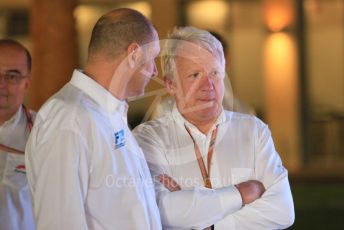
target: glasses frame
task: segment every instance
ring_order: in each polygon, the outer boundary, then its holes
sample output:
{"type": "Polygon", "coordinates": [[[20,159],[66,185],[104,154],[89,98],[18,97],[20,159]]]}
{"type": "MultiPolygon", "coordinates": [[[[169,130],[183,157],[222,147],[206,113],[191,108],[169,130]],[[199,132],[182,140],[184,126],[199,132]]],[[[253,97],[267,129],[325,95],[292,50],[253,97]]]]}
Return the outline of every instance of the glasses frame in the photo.
{"type": "Polygon", "coordinates": [[[22,75],[21,73],[17,72],[6,72],[4,73],[0,73],[0,82],[4,81],[3,82],[8,85],[16,85],[20,84],[22,80],[28,77],[27,75],[22,75]]]}

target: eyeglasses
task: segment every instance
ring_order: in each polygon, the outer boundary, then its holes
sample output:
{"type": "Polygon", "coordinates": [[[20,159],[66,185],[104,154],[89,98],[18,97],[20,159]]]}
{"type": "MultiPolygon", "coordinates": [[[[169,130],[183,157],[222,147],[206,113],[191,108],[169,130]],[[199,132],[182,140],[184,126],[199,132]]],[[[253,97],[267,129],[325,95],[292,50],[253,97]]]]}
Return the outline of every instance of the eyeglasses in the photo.
{"type": "Polygon", "coordinates": [[[3,79],[6,84],[12,85],[16,85],[20,83],[22,79],[26,78],[28,76],[23,76],[18,72],[6,72],[2,74],[0,74],[0,80],[3,79]]]}

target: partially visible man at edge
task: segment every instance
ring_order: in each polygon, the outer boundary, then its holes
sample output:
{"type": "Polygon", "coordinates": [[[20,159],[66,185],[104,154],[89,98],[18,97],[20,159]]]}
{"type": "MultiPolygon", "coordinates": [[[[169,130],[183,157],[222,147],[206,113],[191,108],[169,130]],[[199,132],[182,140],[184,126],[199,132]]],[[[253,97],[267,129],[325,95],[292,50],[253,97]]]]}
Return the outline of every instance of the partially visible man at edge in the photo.
{"type": "Polygon", "coordinates": [[[27,109],[23,104],[23,102],[29,88],[31,80],[31,56],[28,50],[21,44],[15,40],[7,39],[0,39],[0,229],[21,230],[31,230],[35,229],[32,207],[26,175],[24,151],[27,140],[32,127],[32,124],[35,113],[27,109]]]}
{"type": "Polygon", "coordinates": [[[153,186],[148,168],[142,152],[127,125],[127,98],[143,94],[145,86],[157,72],[155,57],[159,54],[160,49],[157,32],[149,21],[140,13],[134,10],[122,8],[113,10],[100,18],[93,29],[89,47],[88,59],[84,71],[75,69],[71,81],[45,103],[38,113],[37,118],[26,148],[26,160],[30,188],[33,198],[34,213],[38,230],[51,229],[162,229],[153,186]]]}
{"type": "Polygon", "coordinates": [[[294,208],[287,173],[275,148],[267,125],[254,116],[224,110],[222,106],[223,99],[225,60],[221,43],[212,35],[206,31],[191,27],[182,27],[174,30],[167,40],[162,52],[162,66],[167,91],[175,97],[176,105],[171,112],[158,119],[147,122],[137,127],[133,132],[144,152],[153,177],[163,226],[167,229],[193,229],[214,228],[218,230],[233,229],[259,229],[263,230],[287,228],[294,222],[294,208]]]}

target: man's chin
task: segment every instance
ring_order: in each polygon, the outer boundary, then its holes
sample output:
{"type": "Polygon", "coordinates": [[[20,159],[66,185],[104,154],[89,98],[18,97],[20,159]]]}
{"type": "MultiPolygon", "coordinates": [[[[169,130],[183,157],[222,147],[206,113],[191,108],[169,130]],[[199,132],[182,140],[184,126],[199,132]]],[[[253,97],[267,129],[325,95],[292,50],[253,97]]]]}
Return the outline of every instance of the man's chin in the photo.
{"type": "Polygon", "coordinates": [[[215,112],[219,110],[219,107],[217,103],[213,101],[209,101],[205,102],[197,103],[195,105],[191,106],[178,106],[178,108],[181,112],[186,114],[189,113],[196,113],[194,112],[201,114],[212,114],[217,113],[215,112]]]}
{"type": "Polygon", "coordinates": [[[199,110],[199,114],[203,117],[208,118],[213,118],[218,116],[221,112],[221,106],[220,108],[217,104],[213,104],[215,105],[207,107],[204,108],[199,110]]]}
{"type": "Polygon", "coordinates": [[[212,111],[216,112],[214,111],[218,110],[218,105],[215,100],[212,100],[208,101],[202,101],[202,103],[199,103],[198,107],[202,109],[200,110],[208,111],[212,111]]]}
{"type": "Polygon", "coordinates": [[[199,112],[200,116],[204,118],[205,119],[211,119],[216,118],[219,114],[219,112],[217,111],[207,109],[209,110],[204,109],[206,110],[204,110],[199,112]]]}

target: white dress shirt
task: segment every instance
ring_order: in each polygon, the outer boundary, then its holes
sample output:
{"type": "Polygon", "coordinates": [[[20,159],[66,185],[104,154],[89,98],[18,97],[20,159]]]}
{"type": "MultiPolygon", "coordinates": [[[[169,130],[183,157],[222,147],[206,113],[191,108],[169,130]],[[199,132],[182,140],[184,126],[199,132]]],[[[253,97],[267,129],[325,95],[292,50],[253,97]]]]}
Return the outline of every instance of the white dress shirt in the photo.
{"type": "MultiPolygon", "coordinates": [[[[11,153],[0,150],[0,225],[0,229],[9,230],[31,230],[35,229],[32,207],[29,190],[25,173],[25,159],[24,155],[11,153]]],[[[26,142],[29,135],[29,129],[27,125],[27,119],[24,111],[21,106],[20,107],[14,116],[0,126],[0,143],[18,150],[24,151],[26,142]]],[[[34,112],[30,111],[30,115],[34,116],[34,112]]]]}
{"type": "Polygon", "coordinates": [[[143,150],[154,179],[158,205],[160,210],[163,226],[167,229],[200,229],[215,224],[215,229],[219,230],[224,229],[279,229],[289,227],[294,222],[294,210],[292,197],[288,180],[287,171],[282,165],[280,158],[274,147],[270,132],[267,126],[256,117],[227,111],[223,111],[214,125],[206,136],[193,125],[184,119],[175,106],[170,113],[158,119],[144,123],[134,130],[134,134],[143,150]],[[207,165],[207,155],[212,131],[218,124],[218,129],[212,161],[210,175],[213,189],[207,189],[203,187],[203,178],[195,154],[193,141],[186,130],[185,125],[190,129],[193,137],[198,145],[203,157],[203,162],[207,165]],[[261,181],[266,189],[262,197],[254,202],[241,208],[241,197],[233,185],[252,179],[261,181]],[[170,192],[155,178],[164,173],[170,175],[181,187],[182,191],[170,192]]]}
{"type": "Polygon", "coordinates": [[[143,154],[127,125],[126,120],[127,106],[126,102],[118,100],[96,82],[76,69],[71,80],[56,94],[46,102],[38,113],[37,118],[26,148],[26,161],[30,188],[33,198],[33,203],[37,229],[155,229],[161,229],[159,211],[155,199],[154,187],[151,181],[150,173],[143,154]]]}

